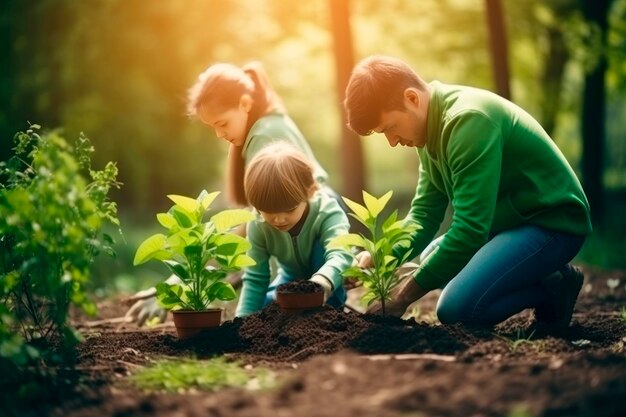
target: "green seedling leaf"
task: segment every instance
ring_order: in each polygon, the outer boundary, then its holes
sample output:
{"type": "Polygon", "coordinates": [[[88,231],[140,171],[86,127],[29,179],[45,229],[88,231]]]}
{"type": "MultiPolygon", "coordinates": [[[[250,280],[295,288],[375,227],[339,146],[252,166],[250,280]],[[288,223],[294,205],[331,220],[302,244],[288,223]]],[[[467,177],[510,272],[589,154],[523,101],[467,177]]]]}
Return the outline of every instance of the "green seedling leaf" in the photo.
{"type": "Polygon", "coordinates": [[[157,215],[157,219],[159,223],[160,224],[164,227],[168,229],[172,229],[174,227],[178,225],[176,220],[171,214],[167,213],[158,213],[157,215]]]}
{"type": "Polygon", "coordinates": [[[373,217],[377,217],[382,211],[393,194],[392,190],[388,192],[379,199],[377,199],[365,191],[363,191],[363,196],[365,204],[372,218],[373,217]]]}
{"type": "Polygon", "coordinates": [[[193,227],[196,223],[196,217],[193,213],[188,211],[183,208],[183,206],[175,205],[170,210],[171,215],[173,216],[180,227],[184,228],[188,228],[193,227]]]}
{"type": "Polygon", "coordinates": [[[367,225],[367,222],[371,216],[368,210],[363,206],[351,200],[346,197],[342,197],[347,206],[352,210],[356,217],[358,219],[367,225]]]}
{"type": "Polygon", "coordinates": [[[246,267],[255,265],[256,264],[255,260],[246,254],[241,254],[233,258],[229,265],[230,268],[237,269],[237,270],[242,269],[246,267]]]}
{"type": "Polygon", "coordinates": [[[210,301],[216,299],[224,301],[228,301],[232,300],[236,298],[236,293],[234,289],[230,283],[218,281],[214,283],[209,287],[207,295],[210,301]]]}
{"type": "Polygon", "coordinates": [[[224,232],[234,227],[252,220],[255,219],[255,215],[248,210],[242,209],[231,209],[229,210],[225,210],[216,214],[212,216],[210,220],[214,225],[217,232],[220,233],[224,232]]]}
{"type": "Polygon", "coordinates": [[[180,278],[184,281],[188,279],[189,279],[190,275],[188,270],[187,270],[185,266],[178,262],[173,260],[164,260],[163,262],[166,264],[172,273],[180,278]]]}
{"type": "Polygon", "coordinates": [[[156,285],[156,295],[157,299],[162,306],[167,309],[177,309],[186,307],[186,301],[182,298],[185,291],[182,285],[176,284],[160,283],[156,285]]]}
{"type": "Polygon", "coordinates": [[[133,263],[136,266],[144,263],[149,260],[154,258],[158,254],[164,252],[165,247],[167,239],[166,235],[160,234],[155,234],[145,240],[145,241],[141,243],[136,252],[135,257],[133,263]]]}
{"type": "Polygon", "coordinates": [[[349,234],[337,236],[331,240],[328,244],[328,249],[343,248],[352,248],[350,247],[364,248],[366,244],[365,239],[360,235],[351,233],[349,234]]]}
{"type": "Polygon", "coordinates": [[[219,191],[209,193],[205,190],[203,190],[197,199],[205,212],[212,204],[216,198],[220,193],[219,191]]]}
{"type": "Polygon", "coordinates": [[[169,198],[177,205],[181,207],[189,213],[195,213],[201,209],[201,203],[194,199],[189,197],[177,195],[168,195],[168,199],[169,198]]]}

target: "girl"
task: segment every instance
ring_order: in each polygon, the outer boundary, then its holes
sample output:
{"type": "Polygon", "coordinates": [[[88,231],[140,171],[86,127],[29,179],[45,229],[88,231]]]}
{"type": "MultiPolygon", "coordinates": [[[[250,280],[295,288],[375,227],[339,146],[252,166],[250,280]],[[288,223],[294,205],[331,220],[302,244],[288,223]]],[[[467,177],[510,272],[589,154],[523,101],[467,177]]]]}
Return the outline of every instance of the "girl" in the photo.
{"type": "Polygon", "coordinates": [[[272,88],[268,78],[261,64],[254,61],[240,68],[234,65],[225,63],[214,64],[199,75],[197,82],[189,89],[187,109],[189,116],[195,118],[215,130],[216,136],[230,143],[227,167],[227,195],[234,204],[247,205],[243,184],[245,167],[258,151],[278,138],[293,145],[312,163],[315,178],[330,195],[338,197],[327,185],[328,175],[316,159],[308,143],[291,118],[287,115],[281,99],[272,88]]]}
{"type": "Polygon", "coordinates": [[[350,225],[346,215],[335,199],[319,191],[319,185],[314,176],[314,167],[308,158],[288,143],[277,142],[265,147],[250,162],[245,174],[244,187],[246,200],[259,212],[259,218],[248,224],[247,236],[252,246],[248,253],[257,263],[246,269],[242,279],[243,285],[236,313],[239,317],[252,314],[274,299],[276,287],[292,280],[305,277],[323,286],[328,305],[338,306],[344,305],[346,296],[341,272],[351,266],[352,258],[350,253],[337,249],[327,250],[326,245],[335,236],[348,233],[350,225]],[[271,284],[270,257],[275,257],[277,264],[277,276],[271,284]]]}

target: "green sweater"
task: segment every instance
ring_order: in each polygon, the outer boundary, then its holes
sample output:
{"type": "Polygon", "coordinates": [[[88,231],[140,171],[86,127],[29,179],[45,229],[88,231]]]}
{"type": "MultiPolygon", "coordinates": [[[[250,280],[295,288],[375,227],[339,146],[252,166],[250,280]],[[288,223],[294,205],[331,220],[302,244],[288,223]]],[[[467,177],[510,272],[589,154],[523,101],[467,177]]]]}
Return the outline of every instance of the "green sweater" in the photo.
{"type": "Polygon", "coordinates": [[[250,129],[244,143],[242,153],[246,166],[251,160],[262,148],[275,141],[286,141],[293,145],[305,155],[309,161],[313,162],[314,170],[314,176],[319,183],[324,185],[328,184],[328,175],[316,159],[308,143],[298,128],[290,117],[283,113],[275,112],[263,116],[256,121],[250,129]]]}
{"type": "Polygon", "coordinates": [[[236,313],[238,317],[249,315],[262,308],[271,279],[270,257],[274,256],[281,274],[292,279],[301,278],[309,278],[315,274],[323,275],[331,280],[334,288],[339,288],[343,283],[342,272],[352,264],[352,255],[348,252],[340,249],[324,250],[325,263],[317,270],[313,269],[311,257],[314,242],[319,241],[325,249],[329,241],[338,235],[347,234],[350,226],[348,218],[335,199],[322,192],[317,192],[309,202],[308,213],[301,230],[297,236],[279,230],[271,226],[260,217],[248,224],[247,237],[252,246],[248,253],[256,262],[256,265],[246,268],[242,279],[243,285],[236,313]]]}
{"type": "Polygon", "coordinates": [[[550,229],[584,236],[592,232],[588,202],[578,179],[561,152],[536,120],[518,106],[488,91],[462,86],[448,85],[435,81],[430,83],[431,95],[427,119],[427,145],[417,151],[420,159],[419,177],[415,195],[406,220],[415,222],[420,226],[411,239],[412,256],[417,256],[434,237],[443,219],[449,202],[453,211],[450,226],[437,249],[422,261],[415,277],[416,282],[426,290],[438,288],[449,282],[487,241],[491,233],[513,228],[525,224],[534,224],[550,229]]]}

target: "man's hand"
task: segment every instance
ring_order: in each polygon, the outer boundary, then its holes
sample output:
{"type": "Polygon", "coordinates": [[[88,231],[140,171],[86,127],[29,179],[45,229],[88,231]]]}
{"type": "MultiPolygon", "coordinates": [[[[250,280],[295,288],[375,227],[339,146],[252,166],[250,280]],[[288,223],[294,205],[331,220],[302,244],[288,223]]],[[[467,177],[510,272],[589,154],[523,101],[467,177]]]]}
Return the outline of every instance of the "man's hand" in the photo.
{"type": "MultiPolygon", "coordinates": [[[[410,262],[402,265],[395,271],[401,281],[399,285],[390,292],[391,300],[385,302],[385,314],[396,317],[402,317],[408,306],[423,296],[427,293],[416,283],[413,277],[419,265],[410,262]]],[[[382,314],[382,303],[377,301],[370,305],[366,312],[370,314],[382,314]]]]}
{"type": "Polygon", "coordinates": [[[324,293],[324,302],[326,302],[332,293],[333,291],[333,287],[330,280],[327,278],[321,275],[315,275],[309,280],[318,284],[323,287],[324,293]]]}

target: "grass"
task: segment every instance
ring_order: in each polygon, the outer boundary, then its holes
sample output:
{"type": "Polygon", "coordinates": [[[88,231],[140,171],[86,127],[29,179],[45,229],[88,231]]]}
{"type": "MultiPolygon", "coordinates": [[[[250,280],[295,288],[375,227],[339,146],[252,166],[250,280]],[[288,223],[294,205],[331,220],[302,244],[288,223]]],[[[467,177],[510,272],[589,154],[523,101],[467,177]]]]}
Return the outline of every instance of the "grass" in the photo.
{"type": "Polygon", "coordinates": [[[523,345],[529,345],[533,347],[538,351],[542,349],[542,342],[537,340],[531,340],[535,332],[533,329],[527,336],[524,330],[520,329],[517,329],[516,334],[514,338],[508,338],[504,336],[499,335],[497,336],[505,341],[509,344],[509,349],[514,352],[523,345]]]}
{"type": "Polygon", "coordinates": [[[142,369],[130,377],[130,381],[139,388],[148,391],[182,392],[195,390],[206,391],[216,391],[223,388],[234,387],[252,390],[268,389],[276,386],[275,374],[269,370],[261,368],[243,367],[240,363],[227,360],[224,356],[206,360],[199,360],[191,358],[171,359],[158,360],[154,365],[142,369]]]}

